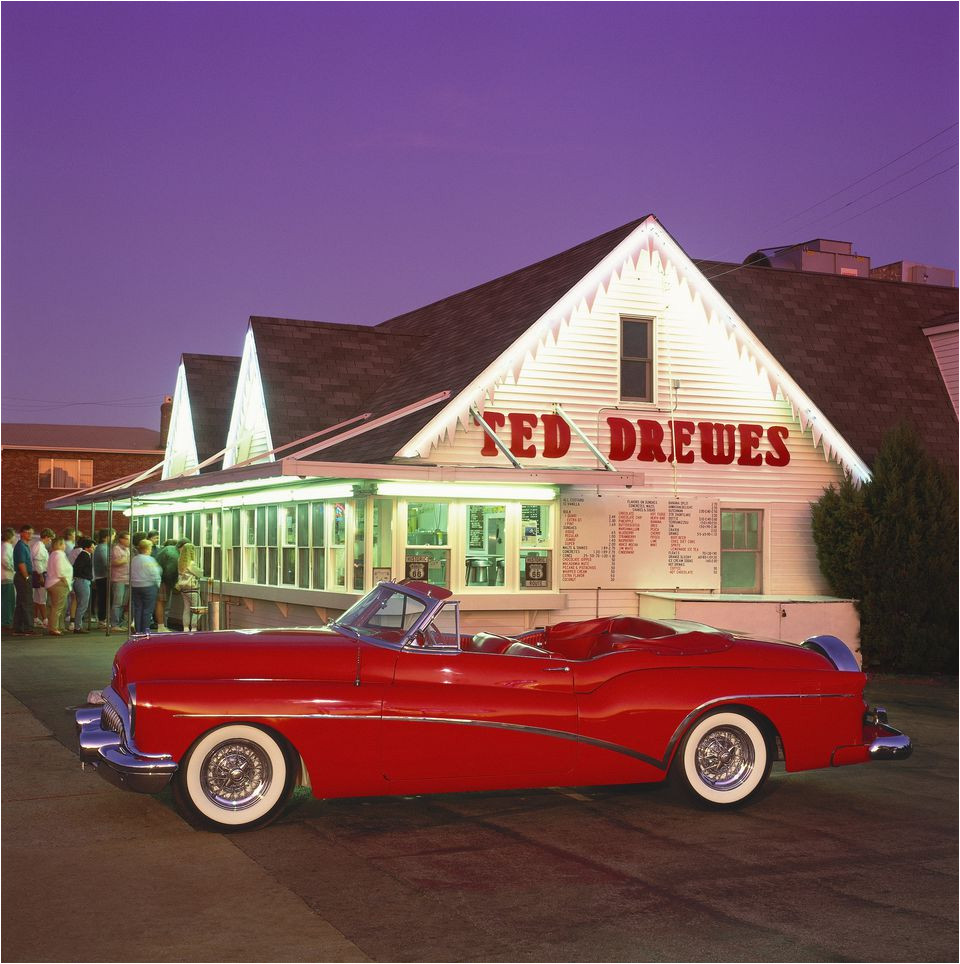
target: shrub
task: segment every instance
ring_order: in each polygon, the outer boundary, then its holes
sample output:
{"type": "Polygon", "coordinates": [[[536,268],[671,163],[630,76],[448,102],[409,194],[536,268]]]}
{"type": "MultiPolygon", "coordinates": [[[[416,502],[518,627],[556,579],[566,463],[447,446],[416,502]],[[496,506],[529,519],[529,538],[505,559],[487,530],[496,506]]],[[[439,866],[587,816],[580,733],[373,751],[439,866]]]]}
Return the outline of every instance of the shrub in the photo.
{"type": "Polygon", "coordinates": [[[956,480],[925,453],[910,427],[901,424],[886,434],[875,462],[872,480],[858,489],[848,478],[838,487],[830,486],[813,508],[812,527],[822,573],[835,594],[856,599],[861,623],[861,646],[866,666],[873,669],[920,673],[957,673],[958,577],[956,480]]]}

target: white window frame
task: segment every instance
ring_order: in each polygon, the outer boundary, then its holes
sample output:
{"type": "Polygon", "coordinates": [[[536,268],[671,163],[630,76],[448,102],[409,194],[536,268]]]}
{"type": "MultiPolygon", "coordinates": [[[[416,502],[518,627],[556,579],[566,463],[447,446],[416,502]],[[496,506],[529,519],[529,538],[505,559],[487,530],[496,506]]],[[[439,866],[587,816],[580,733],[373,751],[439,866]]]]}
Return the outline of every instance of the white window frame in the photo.
{"type": "Polygon", "coordinates": [[[620,401],[624,404],[632,407],[643,406],[655,407],[657,403],[657,365],[656,361],[657,343],[656,323],[654,317],[642,316],[621,315],[618,319],[617,393],[620,401]],[[623,394],[622,371],[624,361],[645,361],[649,363],[648,398],[642,398],[628,397],[623,394]],[[625,357],[623,332],[625,323],[644,323],[648,325],[648,345],[649,357],[644,360],[633,356],[625,357]]]}

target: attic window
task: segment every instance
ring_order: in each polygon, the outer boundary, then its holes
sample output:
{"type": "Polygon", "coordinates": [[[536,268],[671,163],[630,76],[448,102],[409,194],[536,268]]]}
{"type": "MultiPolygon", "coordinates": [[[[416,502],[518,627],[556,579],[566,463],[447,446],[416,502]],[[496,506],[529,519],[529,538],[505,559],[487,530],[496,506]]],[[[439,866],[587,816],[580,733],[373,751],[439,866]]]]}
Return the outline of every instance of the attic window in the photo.
{"type": "Polygon", "coordinates": [[[623,400],[651,402],[653,398],[653,324],[651,320],[621,319],[620,368],[620,396],[623,400]]]}

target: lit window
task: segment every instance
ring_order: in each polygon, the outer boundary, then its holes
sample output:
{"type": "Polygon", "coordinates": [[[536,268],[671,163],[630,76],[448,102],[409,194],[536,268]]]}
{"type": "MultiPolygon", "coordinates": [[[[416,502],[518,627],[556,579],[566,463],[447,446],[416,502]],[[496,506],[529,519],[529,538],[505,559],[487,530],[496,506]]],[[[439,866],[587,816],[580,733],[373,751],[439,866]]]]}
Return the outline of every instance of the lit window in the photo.
{"type": "Polygon", "coordinates": [[[761,530],[762,512],[758,510],[730,510],[721,512],[721,591],[733,593],[761,593],[762,577],[762,535],[761,530]]]}
{"type": "Polygon", "coordinates": [[[450,560],[449,504],[438,502],[409,502],[407,506],[407,534],[404,565],[404,576],[444,587],[450,586],[450,560]]]}
{"type": "Polygon", "coordinates": [[[620,371],[620,398],[627,400],[648,402],[653,400],[653,354],[652,335],[653,323],[649,320],[621,319],[620,371]]]}
{"type": "Polygon", "coordinates": [[[548,589],[552,587],[552,553],[551,504],[524,504],[520,506],[521,517],[519,582],[521,590],[548,589]]]}
{"type": "Polygon", "coordinates": [[[332,518],[330,538],[330,556],[332,568],[332,588],[345,590],[347,586],[346,569],[346,504],[342,502],[331,503],[332,518]]]}
{"type": "Polygon", "coordinates": [[[93,460],[88,460],[40,458],[38,462],[38,488],[75,490],[89,487],[93,485],[93,460]]]}
{"type": "Polygon", "coordinates": [[[466,505],[466,530],[465,583],[466,587],[488,587],[505,585],[506,573],[505,569],[506,559],[505,547],[506,535],[506,507],[502,505],[466,505]]]}

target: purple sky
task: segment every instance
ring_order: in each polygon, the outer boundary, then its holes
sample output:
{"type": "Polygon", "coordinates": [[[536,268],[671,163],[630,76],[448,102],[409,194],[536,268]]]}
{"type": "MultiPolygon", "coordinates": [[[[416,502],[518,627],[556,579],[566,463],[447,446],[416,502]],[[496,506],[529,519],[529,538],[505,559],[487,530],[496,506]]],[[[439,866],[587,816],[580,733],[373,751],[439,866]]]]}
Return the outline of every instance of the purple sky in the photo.
{"type": "Polygon", "coordinates": [[[792,217],[957,122],[957,6],[951,3],[695,4],[22,4],[2,6],[2,294],[3,420],[158,426],[160,397],[172,391],[180,352],[239,354],[250,313],[370,324],[540,259],[645,213],[655,213],[691,256],[739,260],[756,248],[822,236],[849,240],[876,265],[904,258],[957,269],[957,168],[851,220],[852,216],[957,163],[957,127],[803,216],[792,217]]]}

